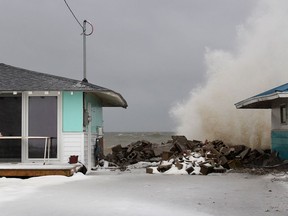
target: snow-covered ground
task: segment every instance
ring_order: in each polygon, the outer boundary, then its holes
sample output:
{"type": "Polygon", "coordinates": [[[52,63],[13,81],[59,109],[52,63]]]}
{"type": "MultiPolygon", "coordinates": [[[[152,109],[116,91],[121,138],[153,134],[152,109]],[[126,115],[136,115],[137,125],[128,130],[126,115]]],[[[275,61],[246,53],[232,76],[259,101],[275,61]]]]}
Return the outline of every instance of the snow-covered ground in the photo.
{"type": "Polygon", "coordinates": [[[144,169],[133,169],[129,172],[111,171],[96,171],[88,175],[78,173],[71,177],[57,176],[36,177],[28,179],[0,178],[0,216],[12,216],[35,216],[58,216],[120,215],[126,216],[133,215],[163,215],[168,216],[172,215],[191,216],[236,216],[251,215],[255,216],[272,215],[288,216],[288,176],[258,176],[238,173],[212,174],[205,176],[154,174],[146,174],[144,169]]]}

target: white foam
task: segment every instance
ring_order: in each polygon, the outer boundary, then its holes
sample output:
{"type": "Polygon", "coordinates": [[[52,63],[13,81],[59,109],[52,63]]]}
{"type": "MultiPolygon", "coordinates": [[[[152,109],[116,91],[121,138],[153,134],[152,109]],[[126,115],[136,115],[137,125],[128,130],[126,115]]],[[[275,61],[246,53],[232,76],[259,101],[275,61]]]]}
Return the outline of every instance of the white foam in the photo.
{"type": "Polygon", "coordinates": [[[270,143],[270,124],[271,115],[269,110],[236,110],[234,104],[242,100],[282,84],[288,82],[288,60],[287,62],[288,51],[287,47],[288,41],[288,1],[272,1],[264,0],[259,2],[258,6],[244,24],[237,27],[237,42],[234,53],[221,50],[206,50],[205,59],[207,67],[206,73],[207,77],[206,83],[193,89],[190,93],[189,97],[186,101],[177,103],[179,104],[170,111],[178,123],[177,130],[179,134],[183,134],[192,139],[209,140],[216,139],[220,139],[228,143],[249,145],[254,148],[260,147],[267,148],[270,143]]]}

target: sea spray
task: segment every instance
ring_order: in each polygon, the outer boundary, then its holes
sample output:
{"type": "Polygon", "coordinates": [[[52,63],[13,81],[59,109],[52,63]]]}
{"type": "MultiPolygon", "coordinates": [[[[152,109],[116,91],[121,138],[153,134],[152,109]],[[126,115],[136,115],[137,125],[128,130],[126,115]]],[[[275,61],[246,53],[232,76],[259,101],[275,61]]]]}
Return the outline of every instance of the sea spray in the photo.
{"type": "Polygon", "coordinates": [[[178,123],[177,133],[186,135],[190,139],[210,140],[217,139],[221,139],[225,142],[232,144],[244,144],[254,148],[265,148],[270,147],[270,134],[271,114],[270,110],[237,110],[234,104],[242,100],[279,85],[288,82],[288,1],[279,0],[277,1],[261,0],[258,4],[251,16],[247,19],[245,23],[237,28],[237,43],[233,52],[218,50],[206,50],[205,58],[206,68],[206,83],[199,86],[191,91],[188,99],[172,108],[171,113],[178,123]]]}

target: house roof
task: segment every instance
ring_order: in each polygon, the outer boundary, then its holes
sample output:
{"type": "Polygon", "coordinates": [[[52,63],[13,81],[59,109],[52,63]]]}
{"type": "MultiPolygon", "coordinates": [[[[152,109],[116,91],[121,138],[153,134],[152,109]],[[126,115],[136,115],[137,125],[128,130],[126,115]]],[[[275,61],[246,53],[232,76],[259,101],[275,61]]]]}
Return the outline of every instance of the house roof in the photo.
{"type": "Polygon", "coordinates": [[[58,76],[37,72],[4,64],[0,62],[0,92],[15,91],[23,92],[24,91],[77,91],[90,92],[94,94],[101,100],[102,106],[107,107],[120,107],[127,108],[127,103],[125,99],[118,93],[112,90],[92,84],[90,83],[58,76]]]}
{"type": "Polygon", "coordinates": [[[281,102],[283,99],[288,98],[288,83],[282,85],[271,89],[259,94],[239,102],[235,104],[236,108],[240,109],[241,108],[250,108],[263,109],[267,109],[272,108],[272,104],[276,102],[281,102]]]}

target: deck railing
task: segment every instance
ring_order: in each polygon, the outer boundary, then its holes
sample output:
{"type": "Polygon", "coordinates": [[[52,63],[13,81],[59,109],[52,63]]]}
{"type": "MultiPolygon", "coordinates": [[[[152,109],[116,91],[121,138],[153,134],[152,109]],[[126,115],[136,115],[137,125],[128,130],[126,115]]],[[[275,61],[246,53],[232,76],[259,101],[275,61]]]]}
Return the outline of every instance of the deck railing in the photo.
{"type": "Polygon", "coordinates": [[[51,137],[41,136],[0,136],[0,140],[3,139],[22,139],[20,140],[27,139],[45,139],[44,152],[43,161],[43,165],[47,164],[46,163],[46,154],[47,156],[47,160],[49,163],[50,155],[51,139],[51,137]]]}

